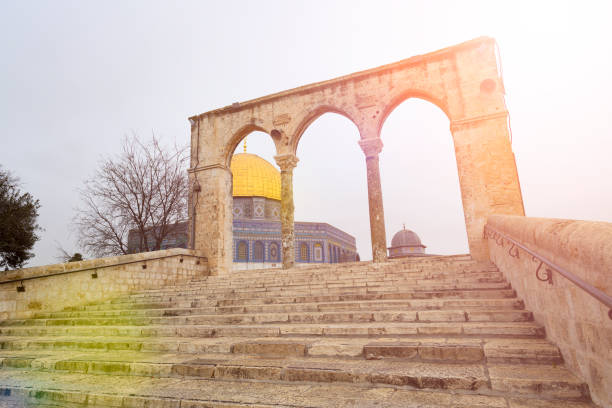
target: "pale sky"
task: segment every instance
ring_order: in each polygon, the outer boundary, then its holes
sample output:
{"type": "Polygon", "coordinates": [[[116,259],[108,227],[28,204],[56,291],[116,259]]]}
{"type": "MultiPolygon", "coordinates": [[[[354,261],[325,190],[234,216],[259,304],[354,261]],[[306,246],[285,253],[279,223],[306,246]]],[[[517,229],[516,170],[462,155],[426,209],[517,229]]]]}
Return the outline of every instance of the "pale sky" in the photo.
{"type": "MultiPolygon", "coordinates": [[[[371,68],[435,50],[481,36],[495,37],[499,45],[516,158],[527,216],[612,221],[612,49],[611,6],[605,1],[333,1],[76,1],[0,1],[0,164],[22,180],[22,187],[41,201],[39,224],[45,229],[28,266],[56,263],[56,242],[72,252],[79,250],[69,226],[79,201],[77,190],[92,175],[101,157],[117,153],[123,136],[135,132],[146,138],[153,131],[167,142],[189,143],[188,116],[283,90],[371,68]]],[[[382,135],[381,171],[388,244],[402,223],[419,234],[429,253],[467,253],[467,243],[452,141],[447,117],[435,106],[412,98],[399,106],[386,121],[382,135]]],[[[328,222],[355,236],[362,259],[371,259],[365,164],[354,125],[344,118],[328,113],[309,126],[298,147],[299,164],[295,171],[296,220],[328,222]]],[[[264,134],[248,137],[249,151],[272,161],[272,144],[264,134]]]]}

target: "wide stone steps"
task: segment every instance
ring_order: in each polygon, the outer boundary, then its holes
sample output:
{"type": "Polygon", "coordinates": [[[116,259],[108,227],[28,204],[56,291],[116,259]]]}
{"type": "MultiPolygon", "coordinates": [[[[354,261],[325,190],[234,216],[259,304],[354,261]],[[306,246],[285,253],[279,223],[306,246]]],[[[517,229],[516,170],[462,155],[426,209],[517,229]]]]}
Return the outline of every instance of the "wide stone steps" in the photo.
{"type": "MultiPolygon", "coordinates": [[[[130,309],[132,308],[109,310],[50,312],[36,313],[32,319],[43,319],[93,317],[146,316],[158,317],[163,316],[184,316],[216,313],[218,314],[255,313],[275,313],[341,311],[372,311],[391,310],[400,308],[404,311],[409,310],[437,310],[462,308],[463,309],[524,309],[524,303],[518,299],[503,299],[468,299],[446,300],[431,299],[421,300],[383,300],[352,302],[348,301],[338,302],[269,304],[259,305],[211,306],[195,308],[176,308],[130,309]]],[[[0,321],[0,326],[9,324],[0,321]]]]}
{"type": "MultiPolygon", "coordinates": [[[[257,285],[273,286],[278,283],[287,284],[316,282],[312,279],[322,279],[326,282],[340,282],[346,280],[362,281],[367,279],[373,281],[384,279],[398,279],[402,280],[476,276],[486,274],[497,275],[500,271],[493,265],[473,264],[469,266],[456,267],[448,265],[436,268],[429,266],[421,266],[414,268],[407,268],[389,269],[390,264],[377,268],[363,263],[360,268],[353,268],[337,271],[334,267],[322,266],[315,271],[305,272],[300,268],[296,268],[289,271],[278,269],[255,271],[232,271],[232,279],[228,280],[225,276],[209,276],[189,281],[199,287],[205,286],[209,288],[234,287],[248,287],[252,284],[257,285]]],[[[170,288],[164,288],[152,289],[152,291],[179,290],[191,287],[188,283],[182,282],[170,288]]]]}
{"type": "Polygon", "coordinates": [[[212,298],[200,298],[196,296],[181,299],[169,298],[165,301],[157,302],[144,301],[140,302],[131,302],[127,300],[90,305],[67,307],[64,311],[92,311],[130,309],[147,309],[170,308],[174,307],[193,308],[209,306],[259,305],[276,304],[336,302],[352,301],[393,300],[430,299],[443,299],[516,298],[516,292],[512,289],[480,288],[478,289],[456,289],[408,291],[392,293],[368,293],[364,290],[359,293],[324,294],[299,295],[295,296],[289,295],[279,296],[257,294],[251,297],[212,298]]]}
{"type": "Polygon", "coordinates": [[[563,360],[558,348],[542,339],[512,339],[457,337],[449,338],[422,337],[416,338],[394,337],[362,338],[330,337],[322,338],[306,337],[218,338],[160,338],[145,340],[138,338],[93,338],[85,342],[78,339],[63,338],[53,343],[43,339],[22,340],[18,349],[0,349],[0,362],[5,359],[4,366],[16,368],[33,367],[44,367],[50,362],[79,358],[83,361],[92,356],[92,350],[110,351],[129,350],[129,354],[113,353],[113,361],[130,361],[146,359],[161,353],[200,354],[218,353],[225,355],[229,353],[271,357],[320,357],[369,359],[399,359],[407,361],[441,362],[454,363],[486,361],[490,363],[561,364],[563,360]],[[82,352],[75,355],[74,350],[82,352]]]}
{"type": "Polygon", "coordinates": [[[354,277],[339,278],[335,280],[323,276],[309,277],[298,282],[276,279],[270,282],[253,281],[251,285],[245,284],[235,285],[211,286],[200,283],[182,287],[160,290],[154,290],[143,293],[130,295],[130,298],[151,297],[158,295],[187,294],[203,295],[212,293],[217,294],[222,293],[246,291],[287,291],[309,289],[329,289],[333,288],[390,286],[401,285],[407,286],[463,284],[470,283],[477,283],[500,282],[504,281],[503,276],[498,272],[479,272],[474,273],[449,276],[445,274],[426,276],[419,274],[412,279],[406,276],[396,277],[386,277],[382,276],[358,278],[354,277]]]}
{"type": "Polygon", "coordinates": [[[470,408],[479,407],[502,408],[592,408],[592,404],[558,399],[543,399],[537,392],[532,394],[506,395],[462,393],[452,390],[425,390],[399,386],[385,386],[370,384],[363,384],[315,382],[304,383],[286,382],[269,382],[242,380],[210,380],[194,378],[146,378],[120,375],[106,376],[77,373],[38,372],[14,370],[0,371],[0,388],[3,403],[10,407],[78,407],[101,408],[115,407],[134,408],[270,408],[274,407],[291,408],[337,408],[360,407],[399,408],[421,407],[436,408],[470,408]]]}
{"type": "Polygon", "coordinates": [[[296,269],[289,272],[279,270],[267,276],[255,274],[248,275],[243,271],[236,271],[232,280],[228,280],[223,277],[211,276],[198,280],[193,280],[188,283],[179,283],[173,287],[152,289],[148,293],[171,291],[179,291],[193,288],[193,285],[200,288],[219,289],[237,287],[251,287],[287,285],[294,285],[325,282],[330,283],[387,281],[392,280],[409,281],[420,280],[470,278],[484,278],[502,276],[495,266],[487,267],[480,264],[470,268],[455,269],[446,267],[437,270],[420,268],[412,270],[408,269],[392,272],[385,270],[348,270],[341,273],[335,273],[328,268],[323,272],[305,274],[296,269]]]}
{"type": "Polygon", "coordinates": [[[5,369],[20,368],[58,372],[144,376],[235,380],[245,379],[286,382],[353,383],[406,386],[420,389],[442,389],[468,391],[504,392],[510,389],[518,393],[530,394],[536,392],[543,396],[553,396],[576,400],[588,399],[588,391],[582,382],[562,367],[507,364],[479,364],[466,361],[459,364],[419,362],[404,360],[378,360],[363,362],[358,360],[309,357],[276,358],[259,356],[199,354],[189,356],[179,355],[141,355],[136,358],[125,355],[121,362],[115,357],[109,360],[107,355],[98,353],[97,355],[82,356],[66,360],[53,356],[39,359],[23,357],[4,358],[2,364],[5,369]]]}
{"type": "Polygon", "coordinates": [[[362,264],[241,272],[228,276],[208,277],[177,286],[135,293],[95,304],[70,307],[60,311],[40,311],[0,322],[0,402],[44,407],[232,407],[452,407],[561,407],[584,408],[591,405],[587,386],[563,367],[563,358],[557,347],[545,340],[545,332],[500,273],[489,264],[479,264],[464,257],[441,258],[372,264],[362,264]]]}
{"type": "Polygon", "coordinates": [[[352,310],[317,312],[269,313],[209,314],[182,316],[142,317],[90,317],[7,320],[0,325],[0,334],[4,334],[7,327],[40,326],[103,326],[108,325],[117,326],[180,325],[229,324],[234,325],[259,323],[263,324],[278,323],[297,323],[316,324],[320,323],[417,322],[508,322],[533,321],[532,312],[521,310],[479,310],[462,309],[458,310],[415,310],[387,309],[382,311],[368,311],[352,310]]]}
{"type": "Polygon", "coordinates": [[[131,302],[145,302],[184,298],[191,299],[195,297],[202,298],[235,297],[249,297],[266,296],[310,294],[314,293],[323,294],[366,293],[414,291],[472,290],[483,289],[501,289],[510,287],[506,281],[501,279],[495,279],[484,282],[478,281],[471,282],[467,281],[459,282],[434,282],[412,283],[397,282],[370,284],[340,284],[332,286],[328,284],[317,287],[319,285],[304,285],[299,287],[285,288],[234,288],[226,290],[212,291],[191,290],[180,293],[158,293],[147,296],[134,296],[113,300],[108,303],[131,302]]]}
{"type": "Polygon", "coordinates": [[[457,335],[495,337],[545,337],[544,328],[535,322],[434,322],[430,323],[418,322],[358,322],[356,323],[293,324],[199,325],[195,324],[187,325],[105,326],[50,326],[46,327],[30,326],[5,327],[1,329],[0,347],[8,342],[8,336],[44,336],[48,337],[61,336],[141,336],[145,337],[164,336],[190,337],[195,336],[207,337],[256,336],[370,336],[392,335],[397,336],[430,335],[448,336],[457,335]]]}

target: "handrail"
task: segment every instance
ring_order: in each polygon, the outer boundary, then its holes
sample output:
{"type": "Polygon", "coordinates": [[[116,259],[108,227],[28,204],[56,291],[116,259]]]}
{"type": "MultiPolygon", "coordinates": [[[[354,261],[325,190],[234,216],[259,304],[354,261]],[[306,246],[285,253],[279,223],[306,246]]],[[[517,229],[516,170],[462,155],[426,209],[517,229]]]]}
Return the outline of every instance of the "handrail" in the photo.
{"type": "Polygon", "coordinates": [[[536,253],[517,241],[504,234],[498,230],[486,224],[484,227],[483,238],[491,238],[495,240],[497,244],[503,246],[503,239],[512,244],[508,251],[510,256],[518,258],[518,247],[532,256],[533,261],[539,260],[540,264],[536,271],[536,278],[542,281],[546,281],[552,285],[552,273],[551,269],[556,271],[564,277],[605,305],[609,309],[608,316],[612,320],[612,297],[604,292],[591,285],[574,274],[561,267],[544,257],[536,253]],[[543,264],[547,265],[544,278],[540,278],[539,271],[543,264]]]}
{"type": "Polygon", "coordinates": [[[62,275],[79,272],[90,270],[95,270],[112,267],[137,263],[157,260],[166,258],[179,256],[182,257],[190,257],[197,258],[198,262],[202,259],[207,260],[207,258],[202,256],[189,254],[170,254],[161,256],[143,259],[119,262],[110,264],[106,264],[98,266],[94,266],[69,270],[43,275],[32,276],[21,278],[17,278],[9,280],[0,280],[0,285],[7,283],[22,282],[28,280],[43,278],[62,275]]]}

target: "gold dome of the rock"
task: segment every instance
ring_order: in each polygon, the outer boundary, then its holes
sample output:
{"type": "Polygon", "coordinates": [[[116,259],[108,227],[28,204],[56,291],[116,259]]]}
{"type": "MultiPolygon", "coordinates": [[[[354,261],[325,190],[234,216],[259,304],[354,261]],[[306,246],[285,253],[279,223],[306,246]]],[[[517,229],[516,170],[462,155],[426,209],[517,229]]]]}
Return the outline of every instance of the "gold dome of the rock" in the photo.
{"type": "Polygon", "coordinates": [[[231,162],[231,169],[233,176],[233,197],[244,197],[257,196],[277,200],[281,200],[281,181],[280,172],[270,163],[264,159],[254,154],[244,153],[240,153],[233,156],[231,162]]]}

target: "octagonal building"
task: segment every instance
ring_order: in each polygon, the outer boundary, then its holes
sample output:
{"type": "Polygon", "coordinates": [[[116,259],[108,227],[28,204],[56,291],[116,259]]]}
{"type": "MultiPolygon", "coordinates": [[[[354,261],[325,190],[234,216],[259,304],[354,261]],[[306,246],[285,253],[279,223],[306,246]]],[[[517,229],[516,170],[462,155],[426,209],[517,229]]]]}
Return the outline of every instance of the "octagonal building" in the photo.
{"type": "MultiPolygon", "coordinates": [[[[233,269],[281,267],[281,234],[280,211],[281,181],[280,172],[269,162],[257,155],[248,153],[239,153],[232,156],[231,167],[233,178],[233,269]]],[[[332,263],[358,261],[355,237],[327,223],[315,222],[303,222],[295,221],[295,263],[332,263]]]]}

